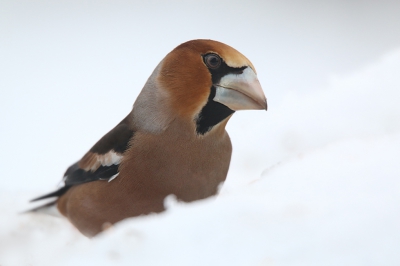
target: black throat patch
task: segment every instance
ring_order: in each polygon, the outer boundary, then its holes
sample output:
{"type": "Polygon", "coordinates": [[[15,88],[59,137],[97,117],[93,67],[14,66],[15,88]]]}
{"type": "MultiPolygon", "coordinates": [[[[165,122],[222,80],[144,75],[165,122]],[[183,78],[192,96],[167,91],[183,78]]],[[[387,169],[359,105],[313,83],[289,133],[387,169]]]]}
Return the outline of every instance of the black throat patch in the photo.
{"type": "Polygon", "coordinates": [[[235,112],[226,106],[218,102],[212,101],[216,93],[216,88],[212,85],[210,94],[207,102],[200,112],[196,121],[196,130],[198,134],[203,135],[212,129],[212,127],[216,125],[229,116],[235,112]]]}
{"type": "MultiPolygon", "coordinates": [[[[198,134],[203,135],[208,132],[216,125],[235,112],[235,111],[220,103],[213,100],[214,96],[215,98],[216,91],[215,85],[210,88],[210,93],[206,105],[202,109],[195,120],[196,124],[196,130],[198,134]]],[[[241,74],[246,67],[235,68],[228,66],[221,58],[222,62],[218,69],[214,69],[208,68],[211,74],[213,84],[218,84],[222,77],[228,74],[241,74]]]]}

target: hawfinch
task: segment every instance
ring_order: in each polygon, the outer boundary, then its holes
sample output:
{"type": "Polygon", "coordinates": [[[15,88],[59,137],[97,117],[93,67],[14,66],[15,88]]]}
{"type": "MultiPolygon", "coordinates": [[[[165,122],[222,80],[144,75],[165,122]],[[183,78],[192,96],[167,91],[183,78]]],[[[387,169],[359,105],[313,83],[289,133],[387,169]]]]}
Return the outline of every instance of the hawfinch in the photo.
{"type": "Polygon", "coordinates": [[[164,198],[172,193],[181,201],[189,202],[209,197],[216,194],[219,186],[226,178],[230,162],[232,148],[230,139],[225,129],[226,124],[236,110],[267,109],[267,102],[257,77],[254,66],[244,55],[228,45],[213,40],[192,40],[180,45],[170,52],[158,65],[147,81],[134,104],[131,112],[115,127],[105,135],[77,162],[68,168],[63,179],[64,185],[56,191],[32,200],[33,201],[54,197],[54,201],[33,210],[38,211],[53,206],[75,226],[80,232],[89,237],[94,236],[110,225],[129,217],[164,211],[164,198]]]}

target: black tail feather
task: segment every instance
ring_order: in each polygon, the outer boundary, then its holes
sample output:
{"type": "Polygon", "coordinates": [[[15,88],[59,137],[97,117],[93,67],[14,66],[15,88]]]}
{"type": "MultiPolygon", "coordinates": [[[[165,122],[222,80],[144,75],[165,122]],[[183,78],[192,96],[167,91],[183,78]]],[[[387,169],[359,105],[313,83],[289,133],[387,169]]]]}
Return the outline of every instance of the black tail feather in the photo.
{"type": "Polygon", "coordinates": [[[70,187],[71,186],[65,186],[61,188],[56,191],[50,193],[39,197],[34,199],[30,200],[30,202],[34,202],[40,200],[52,197],[58,197],[64,194],[70,187]]]}
{"type": "Polygon", "coordinates": [[[47,203],[38,207],[25,211],[19,214],[23,214],[35,212],[40,212],[41,209],[44,209],[51,206],[56,204],[57,201],[54,201],[47,203]]]}

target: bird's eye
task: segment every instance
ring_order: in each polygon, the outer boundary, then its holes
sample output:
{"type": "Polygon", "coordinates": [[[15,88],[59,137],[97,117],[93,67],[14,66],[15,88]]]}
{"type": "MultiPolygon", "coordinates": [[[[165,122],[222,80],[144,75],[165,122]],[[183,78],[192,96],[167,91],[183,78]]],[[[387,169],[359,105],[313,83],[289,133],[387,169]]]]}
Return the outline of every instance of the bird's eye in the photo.
{"type": "Polygon", "coordinates": [[[219,56],[215,54],[209,54],[205,56],[205,59],[204,59],[207,66],[212,69],[217,69],[221,64],[222,59],[219,56]]]}

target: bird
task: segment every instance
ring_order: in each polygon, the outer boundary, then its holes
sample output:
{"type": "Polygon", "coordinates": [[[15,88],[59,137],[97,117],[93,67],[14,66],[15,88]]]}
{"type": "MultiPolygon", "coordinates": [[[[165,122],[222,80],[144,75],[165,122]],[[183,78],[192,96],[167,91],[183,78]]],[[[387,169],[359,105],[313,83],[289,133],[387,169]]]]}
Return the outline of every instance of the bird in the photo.
{"type": "Polygon", "coordinates": [[[51,198],[56,198],[51,202],[35,208],[32,212],[39,212],[49,208],[54,208],[84,235],[90,238],[96,236],[108,227],[126,218],[165,211],[164,201],[167,196],[173,194],[179,201],[190,202],[206,198],[216,194],[221,183],[226,180],[232,153],[232,144],[225,128],[228,121],[237,110],[267,110],[267,101],[252,63],[240,52],[228,45],[217,41],[205,39],[196,39],[180,44],[164,57],[152,73],[139,94],[130,113],[118,124],[100,139],[82,158],[67,169],[62,180],[63,184],[58,190],[31,200],[35,201],[51,198]]]}

